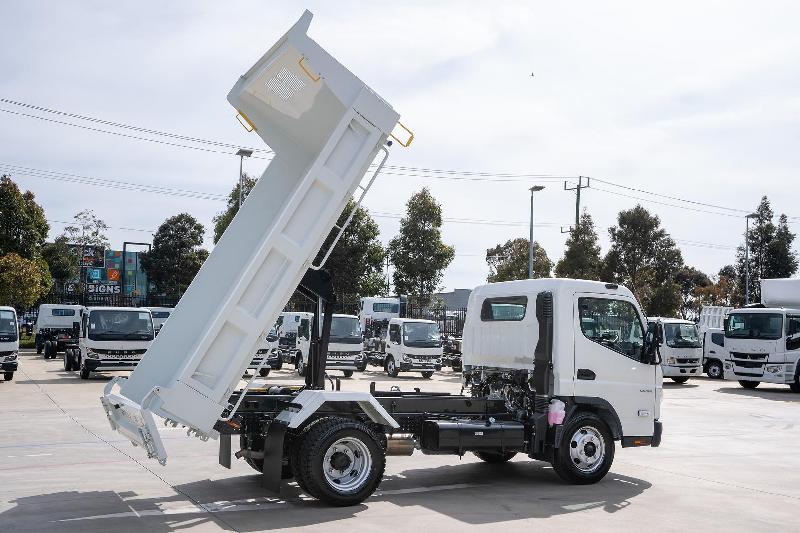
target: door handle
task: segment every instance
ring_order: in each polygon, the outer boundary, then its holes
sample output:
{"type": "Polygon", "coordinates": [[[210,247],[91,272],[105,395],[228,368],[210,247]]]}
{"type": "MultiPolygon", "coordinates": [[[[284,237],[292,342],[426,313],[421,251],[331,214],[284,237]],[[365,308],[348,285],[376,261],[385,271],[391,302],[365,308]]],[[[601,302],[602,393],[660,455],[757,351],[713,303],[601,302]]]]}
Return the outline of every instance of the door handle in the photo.
{"type": "Polygon", "coordinates": [[[589,369],[577,369],[577,379],[582,380],[595,380],[596,376],[595,372],[589,369]]]}
{"type": "Polygon", "coordinates": [[[709,350],[711,351],[708,353],[712,354],[716,354],[717,353],[713,350],[709,350]]]}

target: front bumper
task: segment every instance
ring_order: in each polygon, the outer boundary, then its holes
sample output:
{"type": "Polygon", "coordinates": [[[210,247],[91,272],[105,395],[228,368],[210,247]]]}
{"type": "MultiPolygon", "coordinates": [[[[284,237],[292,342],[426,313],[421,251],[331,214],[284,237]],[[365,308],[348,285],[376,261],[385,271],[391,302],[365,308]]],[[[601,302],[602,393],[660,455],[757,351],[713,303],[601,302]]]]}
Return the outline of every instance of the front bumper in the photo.
{"type": "Polygon", "coordinates": [[[134,370],[138,364],[140,360],[114,360],[94,359],[84,358],[82,361],[83,366],[90,371],[103,371],[126,370],[134,370]]]}
{"type": "Polygon", "coordinates": [[[398,366],[401,371],[439,371],[442,367],[441,362],[427,362],[415,361],[401,361],[398,366]]]}
{"type": "Polygon", "coordinates": [[[18,369],[18,363],[17,361],[14,361],[10,362],[6,362],[0,363],[0,370],[2,370],[2,372],[16,372],[18,369]]]}
{"type": "Polygon", "coordinates": [[[702,374],[702,365],[690,366],[680,365],[669,365],[663,364],[662,369],[663,377],[685,377],[698,376],[702,374]]]}

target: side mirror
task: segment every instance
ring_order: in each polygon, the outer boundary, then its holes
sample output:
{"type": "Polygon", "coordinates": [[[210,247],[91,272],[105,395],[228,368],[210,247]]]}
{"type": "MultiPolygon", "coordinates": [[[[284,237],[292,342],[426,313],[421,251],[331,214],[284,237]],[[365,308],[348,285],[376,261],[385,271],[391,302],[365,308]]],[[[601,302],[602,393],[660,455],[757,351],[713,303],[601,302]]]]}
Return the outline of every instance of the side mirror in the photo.
{"type": "Polygon", "coordinates": [[[72,323],[72,335],[74,339],[76,339],[80,337],[80,322],[76,321],[72,323]]]}
{"type": "Polygon", "coordinates": [[[724,331],[728,331],[729,329],[729,323],[730,319],[729,317],[725,317],[723,321],[723,325],[724,331]]]}
{"type": "Polygon", "coordinates": [[[661,330],[656,323],[648,323],[647,333],[645,338],[645,342],[643,346],[643,362],[653,365],[660,364],[661,360],[659,349],[663,341],[661,330]]]}

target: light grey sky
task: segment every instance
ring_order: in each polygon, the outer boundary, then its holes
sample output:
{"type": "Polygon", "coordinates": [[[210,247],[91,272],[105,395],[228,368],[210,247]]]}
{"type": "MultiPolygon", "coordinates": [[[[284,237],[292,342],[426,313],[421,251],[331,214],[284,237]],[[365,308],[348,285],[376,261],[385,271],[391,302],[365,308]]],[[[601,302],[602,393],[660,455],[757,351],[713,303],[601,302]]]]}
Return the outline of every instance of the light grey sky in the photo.
{"type": "MultiPolygon", "coordinates": [[[[768,195],[776,211],[799,217],[800,119],[800,4],[789,2],[454,2],[338,2],[307,2],[315,16],[309,34],[396,108],[417,137],[410,149],[395,148],[388,164],[476,172],[589,176],[656,193],[743,210],[753,209],[762,195],[768,195]]],[[[0,97],[129,124],[242,145],[264,147],[257,135],[244,133],[225,97],[235,80],[302,15],[303,5],[296,2],[63,2],[25,1],[1,5],[0,97]]],[[[574,193],[563,191],[563,181],[526,179],[479,181],[437,179],[428,173],[414,176],[383,175],[364,202],[375,213],[402,213],[409,195],[427,184],[442,204],[446,218],[513,222],[517,225],[447,222],[442,233],[458,254],[443,278],[445,289],[472,287],[486,280],[485,248],[528,233],[529,187],[536,182],[548,187],[537,196],[536,235],[554,261],[562,255],[565,236],[559,230],[574,218],[574,193]]],[[[9,164],[129,182],[226,194],[237,178],[237,157],[172,147],[88,131],[0,112],[0,168],[9,164]]],[[[167,217],[186,210],[205,224],[211,245],[211,219],[223,202],[58,182],[15,172],[14,179],[35,193],[51,221],[67,221],[80,209],[90,208],[107,221],[112,245],[151,239],[139,229],[154,230],[167,217]]],[[[632,207],[638,201],[606,190],[673,205],[643,202],[680,244],[686,263],[712,274],[733,259],[745,225],[740,213],[707,208],[594,182],[582,200],[599,227],[604,253],[608,246],[607,230],[619,210],[632,207]],[[674,205],[732,214],[724,216],[678,208],[674,205]]],[[[378,217],[384,243],[397,232],[398,219],[378,217]]],[[[245,171],[260,176],[266,161],[246,161],[245,171]]],[[[64,224],[52,222],[52,234],[59,234],[64,224]]],[[[0,109],[26,112],[12,105],[0,104],[0,109]]]]}

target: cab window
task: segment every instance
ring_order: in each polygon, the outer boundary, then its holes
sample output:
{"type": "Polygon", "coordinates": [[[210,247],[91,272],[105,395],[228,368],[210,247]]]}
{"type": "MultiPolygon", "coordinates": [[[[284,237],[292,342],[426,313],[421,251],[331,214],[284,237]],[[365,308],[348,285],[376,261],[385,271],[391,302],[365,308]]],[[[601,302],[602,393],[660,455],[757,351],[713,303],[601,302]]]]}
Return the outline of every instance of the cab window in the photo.
{"type": "Polygon", "coordinates": [[[298,328],[298,336],[308,339],[310,338],[310,323],[308,319],[302,319],[298,328]]]}
{"type": "Polygon", "coordinates": [[[724,347],[724,334],[722,333],[712,333],[711,336],[711,342],[716,345],[724,347]]]}
{"type": "Polygon", "coordinates": [[[509,296],[507,297],[486,298],[483,302],[481,308],[481,321],[520,321],[524,319],[527,305],[527,296],[509,296]]]}
{"type": "Polygon", "coordinates": [[[389,339],[391,342],[400,343],[400,328],[399,324],[391,324],[389,330],[389,339]]]}
{"type": "Polygon", "coordinates": [[[795,350],[800,349],[800,316],[787,316],[787,329],[786,350],[795,350]]]}
{"type": "Polygon", "coordinates": [[[640,361],[644,340],[644,334],[641,321],[634,305],[627,301],[614,299],[594,298],[579,298],[578,302],[581,331],[586,338],[613,351],[635,360],[640,361]]]}

